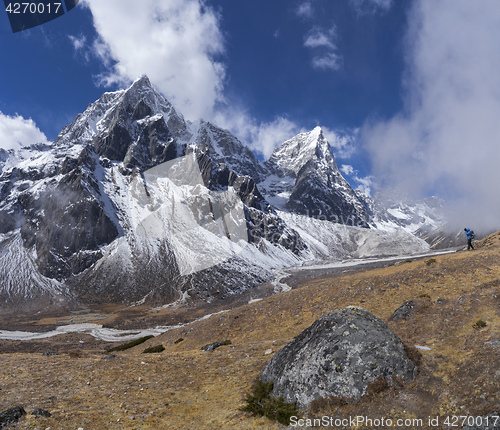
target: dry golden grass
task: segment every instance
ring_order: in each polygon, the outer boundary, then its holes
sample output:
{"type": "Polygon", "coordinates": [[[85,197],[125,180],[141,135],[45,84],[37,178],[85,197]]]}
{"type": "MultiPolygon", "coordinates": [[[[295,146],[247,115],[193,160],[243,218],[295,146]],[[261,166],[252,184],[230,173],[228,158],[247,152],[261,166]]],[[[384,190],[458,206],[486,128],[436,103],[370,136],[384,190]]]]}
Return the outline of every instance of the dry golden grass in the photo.
{"type": "MultiPolygon", "coordinates": [[[[116,353],[115,359],[103,360],[102,343],[90,347],[91,343],[86,335],[78,335],[84,344],[72,337],[65,352],[47,358],[39,353],[5,353],[0,355],[0,411],[16,405],[23,405],[28,413],[38,407],[49,410],[54,416],[50,418],[25,417],[14,429],[125,429],[279,429],[284,427],[262,418],[252,417],[240,411],[245,396],[271,356],[264,353],[270,348],[275,352],[326,312],[350,305],[362,306],[385,321],[408,346],[427,346],[431,350],[421,350],[421,362],[416,380],[400,388],[385,390],[359,402],[341,406],[331,406],[317,412],[318,416],[346,417],[350,416],[423,418],[425,425],[428,416],[479,415],[500,410],[500,349],[486,342],[500,339],[500,232],[476,243],[477,251],[437,256],[434,263],[427,265],[424,259],[342,276],[322,276],[314,279],[304,278],[294,290],[254,302],[168,332],[130,350],[116,353]],[[407,300],[416,300],[415,314],[407,320],[389,321],[393,312],[407,300]],[[209,352],[199,351],[204,344],[231,339],[231,344],[209,352]],[[143,349],[162,343],[167,350],[158,354],[142,354],[143,349]],[[483,328],[473,327],[479,319],[487,323],[483,328]]],[[[311,411],[303,411],[306,416],[312,416],[311,411]]]]}

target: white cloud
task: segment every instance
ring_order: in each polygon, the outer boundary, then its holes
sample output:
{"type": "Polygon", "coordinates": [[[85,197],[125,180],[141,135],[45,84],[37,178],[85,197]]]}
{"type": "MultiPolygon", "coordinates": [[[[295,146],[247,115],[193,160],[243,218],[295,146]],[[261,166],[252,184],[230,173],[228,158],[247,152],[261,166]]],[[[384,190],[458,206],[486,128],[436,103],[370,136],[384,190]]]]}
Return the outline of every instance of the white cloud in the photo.
{"type": "Polygon", "coordinates": [[[311,48],[324,47],[330,49],[335,50],[336,48],[334,41],[336,37],[336,28],[332,27],[329,29],[324,29],[319,27],[315,27],[309,31],[305,37],[304,46],[311,48]]]}
{"type": "Polygon", "coordinates": [[[7,149],[16,149],[20,146],[24,146],[39,143],[48,143],[47,139],[44,133],[40,131],[32,119],[26,119],[19,115],[13,116],[5,115],[0,111],[0,148],[7,149]]]}
{"type": "Polygon", "coordinates": [[[372,194],[373,186],[373,178],[372,176],[368,176],[364,177],[354,176],[354,181],[358,183],[356,190],[361,192],[369,196],[373,195],[372,194]]]}
{"type": "Polygon", "coordinates": [[[337,47],[335,42],[336,36],[336,27],[334,26],[328,29],[317,27],[312,28],[306,35],[304,39],[304,46],[311,49],[316,53],[312,60],[312,66],[317,69],[327,70],[329,69],[334,71],[339,70],[342,66],[342,56],[336,53],[337,47]]]}
{"type": "Polygon", "coordinates": [[[341,172],[346,175],[350,175],[349,176],[354,174],[354,168],[350,165],[345,165],[345,164],[340,167],[341,172]]]}
{"type": "Polygon", "coordinates": [[[313,15],[313,9],[312,5],[310,1],[305,1],[298,6],[295,12],[297,16],[304,18],[311,18],[313,15]]]}
{"type": "Polygon", "coordinates": [[[393,1],[391,0],[350,0],[351,5],[353,6],[356,11],[360,14],[374,13],[378,11],[383,12],[387,12],[391,8],[393,1]]]}
{"type": "Polygon", "coordinates": [[[86,37],[83,35],[78,36],[68,35],[68,37],[76,52],[77,51],[81,51],[86,45],[86,37]]]}
{"type": "Polygon", "coordinates": [[[357,190],[369,196],[372,194],[373,182],[373,176],[360,177],[359,172],[350,165],[343,164],[340,168],[341,173],[350,177],[353,182],[357,183],[356,189],[357,190]]]}
{"type": "Polygon", "coordinates": [[[500,148],[498,142],[500,134],[500,58],[500,9],[496,0],[484,0],[480,6],[467,0],[445,0],[438,2],[423,0],[416,2],[409,16],[410,27],[407,38],[406,110],[389,120],[367,125],[363,132],[376,174],[388,186],[402,185],[416,196],[435,192],[446,198],[453,209],[453,221],[458,225],[472,225],[477,231],[481,228],[500,228],[500,200],[498,196],[500,148]]]}
{"type": "Polygon", "coordinates": [[[281,116],[276,117],[273,121],[259,123],[246,112],[237,108],[218,113],[215,118],[215,123],[221,127],[229,129],[246,145],[252,150],[257,152],[263,155],[265,159],[269,158],[275,148],[287,140],[302,132],[306,131],[295,123],[281,116]]]}
{"type": "MultiPolygon", "coordinates": [[[[189,119],[195,120],[202,117],[230,130],[252,149],[268,158],[277,145],[305,130],[286,118],[279,115],[270,121],[260,123],[244,109],[225,105],[224,93],[225,67],[220,58],[225,52],[225,42],[220,26],[220,15],[203,0],[106,0],[84,0],[92,15],[98,38],[91,42],[74,36],[70,39],[77,51],[91,45],[94,54],[102,60],[108,71],[101,77],[104,84],[116,83],[125,86],[142,74],[147,74],[154,85],[189,119]]],[[[312,66],[322,69],[339,69],[342,59],[335,51],[336,28],[325,28],[315,27],[305,36],[304,45],[313,51],[312,66]]],[[[303,14],[312,13],[311,2],[305,1],[297,10],[303,14]]],[[[348,148],[340,139],[334,139],[331,143],[341,149],[348,148]]],[[[279,29],[273,36],[279,37],[279,29]]]]}
{"type": "Polygon", "coordinates": [[[331,52],[321,56],[317,56],[313,58],[312,62],[313,68],[327,70],[329,69],[334,71],[339,70],[342,66],[342,57],[335,53],[331,52]]]}
{"type": "Polygon", "coordinates": [[[356,149],[356,144],[359,134],[360,129],[349,130],[345,131],[339,130],[334,130],[327,127],[322,127],[323,133],[330,145],[332,146],[335,156],[346,159],[351,157],[354,153],[356,149]]]}
{"type": "Polygon", "coordinates": [[[101,78],[105,84],[113,83],[128,84],[142,74],[147,74],[153,83],[190,119],[208,118],[212,115],[215,104],[223,99],[223,84],[225,76],[225,67],[218,58],[224,51],[224,39],[219,27],[219,15],[202,0],[85,0],[84,4],[90,9],[99,39],[93,44],[95,52],[108,66],[108,72],[101,78]]]}

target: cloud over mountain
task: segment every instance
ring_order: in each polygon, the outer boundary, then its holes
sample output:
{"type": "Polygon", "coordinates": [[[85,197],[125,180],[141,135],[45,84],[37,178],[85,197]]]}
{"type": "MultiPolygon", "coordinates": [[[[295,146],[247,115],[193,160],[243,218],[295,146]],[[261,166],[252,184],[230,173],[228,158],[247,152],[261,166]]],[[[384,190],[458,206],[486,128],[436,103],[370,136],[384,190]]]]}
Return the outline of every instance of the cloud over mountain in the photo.
{"type": "Polygon", "coordinates": [[[500,79],[500,9],[495,1],[483,1],[480,7],[466,0],[434,2],[425,0],[416,2],[411,11],[406,41],[407,55],[407,72],[405,77],[406,109],[392,118],[368,124],[363,133],[367,148],[371,155],[376,177],[381,178],[384,185],[392,187],[398,185],[410,190],[415,195],[434,193],[447,196],[453,218],[449,220],[459,225],[474,225],[486,228],[497,228],[500,205],[497,189],[500,180],[498,135],[500,137],[500,79]]]}
{"type": "Polygon", "coordinates": [[[225,67],[219,58],[224,52],[224,38],[219,27],[219,14],[200,0],[142,0],[138,2],[134,0],[86,0],[85,4],[91,11],[95,28],[99,36],[94,45],[95,52],[109,66],[108,71],[102,78],[106,83],[116,82],[127,84],[133,81],[136,77],[146,73],[160,90],[165,94],[191,119],[210,116],[216,102],[221,100],[225,75],[225,67]]]}
{"type": "Polygon", "coordinates": [[[20,146],[28,145],[36,143],[46,143],[47,139],[44,133],[40,131],[32,119],[26,119],[19,115],[13,116],[5,115],[0,111],[0,148],[7,149],[14,149],[20,146]]]}

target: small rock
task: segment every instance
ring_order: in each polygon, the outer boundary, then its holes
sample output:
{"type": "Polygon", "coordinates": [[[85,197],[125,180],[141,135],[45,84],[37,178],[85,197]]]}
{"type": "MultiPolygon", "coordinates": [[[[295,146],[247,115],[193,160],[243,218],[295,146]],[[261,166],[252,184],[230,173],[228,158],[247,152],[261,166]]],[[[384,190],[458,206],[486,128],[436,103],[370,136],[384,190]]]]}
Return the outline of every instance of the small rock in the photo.
{"type": "Polygon", "coordinates": [[[18,421],[22,416],[26,415],[26,412],[22,406],[18,406],[9,409],[1,413],[0,414],[0,429],[2,429],[7,426],[18,421]]]}
{"type": "Polygon", "coordinates": [[[202,347],[201,346],[201,350],[208,351],[213,351],[218,348],[220,347],[229,344],[226,342],[213,342],[215,343],[208,344],[202,347]]]}
{"type": "Polygon", "coordinates": [[[101,359],[103,360],[109,360],[114,358],[117,356],[114,354],[112,354],[107,356],[103,358],[101,359]]]}
{"type": "Polygon", "coordinates": [[[43,355],[44,356],[52,356],[57,355],[57,354],[50,350],[48,350],[44,352],[43,355]]]}
{"type": "Polygon", "coordinates": [[[492,340],[484,343],[491,346],[494,348],[500,348],[500,339],[494,339],[496,340],[492,340]]]}
{"type": "Polygon", "coordinates": [[[412,300],[406,302],[397,309],[396,310],[393,315],[392,314],[391,320],[396,321],[403,319],[408,319],[414,314],[415,310],[416,302],[412,300]]]}
{"type": "Polygon", "coordinates": [[[269,355],[273,353],[273,350],[271,349],[267,349],[264,353],[264,355],[269,355]]]}
{"type": "Polygon", "coordinates": [[[52,416],[50,412],[47,411],[40,408],[37,408],[37,409],[33,411],[31,415],[33,415],[39,417],[50,417],[52,416]]]}

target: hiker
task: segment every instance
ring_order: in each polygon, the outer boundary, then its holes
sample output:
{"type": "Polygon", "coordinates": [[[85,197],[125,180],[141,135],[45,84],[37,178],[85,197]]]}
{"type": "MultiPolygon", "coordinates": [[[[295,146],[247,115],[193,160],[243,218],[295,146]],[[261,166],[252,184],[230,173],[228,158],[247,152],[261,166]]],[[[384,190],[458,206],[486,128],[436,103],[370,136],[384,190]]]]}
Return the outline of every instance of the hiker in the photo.
{"type": "Polygon", "coordinates": [[[471,250],[474,250],[475,249],[472,244],[472,240],[474,236],[474,233],[468,228],[464,228],[465,233],[467,238],[467,246],[468,244],[467,250],[473,249],[471,250]]]}

